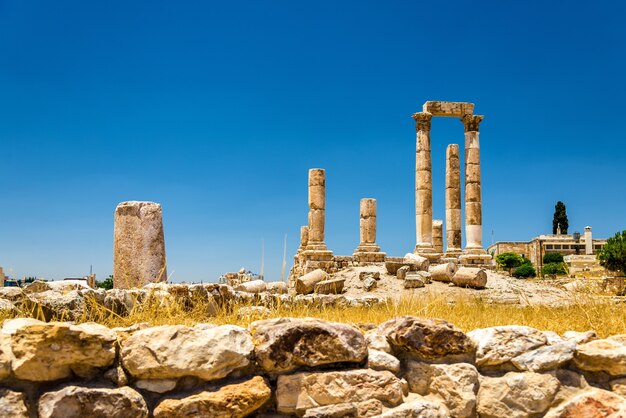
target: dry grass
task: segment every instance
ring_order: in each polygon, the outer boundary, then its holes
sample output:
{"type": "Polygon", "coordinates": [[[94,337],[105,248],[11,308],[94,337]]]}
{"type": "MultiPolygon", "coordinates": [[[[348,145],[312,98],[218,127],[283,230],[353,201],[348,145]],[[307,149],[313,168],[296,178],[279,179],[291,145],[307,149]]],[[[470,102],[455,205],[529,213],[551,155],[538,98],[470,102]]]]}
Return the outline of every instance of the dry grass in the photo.
{"type": "MultiPolygon", "coordinates": [[[[407,298],[396,304],[392,303],[366,308],[346,308],[294,306],[278,306],[273,308],[269,317],[315,317],[327,320],[354,324],[367,323],[378,324],[396,316],[405,315],[445,319],[466,331],[478,328],[500,325],[525,325],[544,330],[551,330],[561,334],[567,330],[582,331],[593,329],[602,337],[626,333],[626,304],[599,297],[577,297],[570,306],[552,307],[543,305],[525,306],[488,303],[479,299],[464,299],[446,300],[431,294],[431,296],[411,299],[407,298]]],[[[97,322],[110,327],[123,327],[138,323],[146,322],[153,326],[171,324],[192,325],[198,323],[237,324],[245,327],[251,322],[261,318],[257,316],[247,317],[238,317],[237,310],[248,305],[237,305],[229,309],[219,309],[216,315],[209,315],[210,308],[208,303],[201,301],[194,301],[192,308],[186,307],[181,303],[173,301],[164,304],[156,301],[146,302],[134,309],[126,316],[120,316],[92,300],[87,300],[87,308],[81,316],[73,320],[78,323],[87,322],[97,322]]],[[[31,317],[43,319],[44,315],[41,306],[31,305],[29,309],[22,308],[13,314],[0,313],[0,320],[15,317],[31,317]]],[[[51,319],[63,321],[69,319],[63,315],[51,319]]]]}

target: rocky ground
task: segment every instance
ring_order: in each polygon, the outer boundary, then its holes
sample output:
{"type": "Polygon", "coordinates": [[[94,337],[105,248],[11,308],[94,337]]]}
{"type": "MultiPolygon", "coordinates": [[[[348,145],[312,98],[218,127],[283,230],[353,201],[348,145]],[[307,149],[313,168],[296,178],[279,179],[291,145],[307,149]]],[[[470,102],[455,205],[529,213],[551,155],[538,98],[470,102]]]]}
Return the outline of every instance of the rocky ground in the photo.
{"type": "Polygon", "coordinates": [[[405,289],[403,281],[397,279],[395,275],[389,275],[383,265],[372,265],[365,267],[351,267],[334,274],[333,278],[345,278],[344,291],[347,296],[358,297],[368,295],[398,299],[404,297],[418,297],[435,296],[457,301],[461,298],[476,298],[488,302],[526,305],[541,304],[556,306],[571,303],[573,295],[560,284],[553,281],[540,279],[528,279],[522,280],[488,270],[487,286],[483,289],[462,288],[450,284],[434,281],[422,288],[410,289],[405,289]],[[379,279],[374,289],[367,291],[364,287],[363,282],[359,277],[362,272],[375,272],[379,274],[379,279]]]}

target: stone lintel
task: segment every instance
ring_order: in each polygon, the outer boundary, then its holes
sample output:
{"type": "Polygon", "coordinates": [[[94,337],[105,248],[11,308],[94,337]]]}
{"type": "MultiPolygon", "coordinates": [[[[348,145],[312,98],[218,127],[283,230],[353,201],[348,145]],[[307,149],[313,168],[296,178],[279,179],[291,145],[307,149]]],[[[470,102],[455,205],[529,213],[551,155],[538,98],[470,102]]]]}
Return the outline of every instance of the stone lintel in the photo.
{"type": "Polygon", "coordinates": [[[426,101],[423,106],[423,111],[432,114],[433,116],[454,117],[462,117],[468,114],[473,114],[474,110],[474,104],[466,102],[431,101],[426,101]]]}

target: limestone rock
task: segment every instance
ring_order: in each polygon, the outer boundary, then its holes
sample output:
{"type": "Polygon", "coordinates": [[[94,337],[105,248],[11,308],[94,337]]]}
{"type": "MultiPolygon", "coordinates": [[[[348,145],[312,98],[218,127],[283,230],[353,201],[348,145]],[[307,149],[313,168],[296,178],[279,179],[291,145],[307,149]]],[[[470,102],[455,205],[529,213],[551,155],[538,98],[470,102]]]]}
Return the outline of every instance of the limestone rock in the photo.
{"type": "Polygon", "coordinates": [[[420,399],[405,403],[395,408],[386,411],[376,418],[451,418],[450,412],[440,403],[433,400],[420,399]]]}
{"type": "Polygon", "coordinates": [[[536,372],[554,369],[560,367],[573,359],[576,348],[576,344],[570,341],[566,341],[558,344],[544,346],[524,353],[512,359],[511,362],[516,368],[522,371],[532,371],[536,372]]]}
{"type": "Polygon", "coordinates": [[[412,272],[407,274],[406,275],[404,281],[404,285],[403,285],[405,289],[420,288],[425,287],[425,282],[424,278],[420,275],[419,275],[412,272]]]}
{"type": "Polygon", "coordinates": [[[22,288],[16,287],[0,287],[0,298],[8,300],[12,302],[16,302],[21,300],[24,296],[24,292],[22,288]]]}
{"type": "Polygon", "coordinates": [[[454,275],[458,269],[457,264],[449,262],[451,263],[445,263],[430,267],[429,272],[431,275],[432,280],[437,281],[443,282],[447,282],[447,283],[451,282],[454,275]]]}
{"type": "Polygon", "coordinates": [[[418,360],[429,361],[437,361],[445,358],[468,359],[473,360],[476,348],[472,340],[459,329],[446,321],[438,319],[422,318],[407,316],[394,318],[380,325],[377,331],[387,337],[390,344],[396,349],[408,352],[410,356],[418,360]]]}
{"type": "Polygon", "coordinates": [[[376,399],[389,406],[395,406],[402,402],[403,393],[400,380],[389,371],[376,371],[368,369],[358,369],[354,370],[307,373],[301,373],[290,375],[282,375],[278,377],[276,394],[277,412],[288,414],[303,414],[307,409],[328,405],[350,402],[362,402],[372,399],[376,399]]]}
{"type": "Polygon", "coordinates": [[[115,346],[117,338],[114,332],[101,325],[93,323],[86,323],[79,325],[71,325],[67,323],[46,323],[34,320],[29,321],[9,320],[4,323],[2,332],[11,336],[11,350],[15,358],[12,363],[12,371],[18,379],[34,381],[51,381],[60,379],[70,376],[73,372],[81,376],[89,374],[90,370],[109,366],[113,363],[116,353],[115,346]]]}
{"type": "Polygon", "coordinates": [[[258,363],[266,372],[275,373],[284,373],[292,371],[301,366],[312,367],[336,363],[360,363],[364,361],[367,355],[367,346],[363,334],[353,327],[346,324],[328,322],[313,318],[279,318],[253,322],[250,327],[255,345],[255,353],[258,363]]]}
{"type": "Polygon", "coordinates": [[[467,267],[460,267],[455,273],[451,280],[451,282],[457,286],[462,287],[468,287],[472,288],[481,289],[485,288],[487,281],[487,274],[484,269],[467,267]]]}
{"type": "Polygon", "coordinates": [[[542,332],[533,328],[525,326],[499,326],[473,330],[467,334],[477,345],[476,362],[477,366],[488,366],[501,365],[526,352],[542,346],[547,343],[547,338],[542,332]]]}
{"type": "Polygon", "coordinates": [[[263,378],[258,375],[242,383],[225,385],[216,391],[206,391],[180,399],[167,399],[161,402],[154,410],[154,418],[185,418],[195,416],[200,417],[223,418],[238,418],[247,416],[262,407],[264,403],[268,401],[271,395],[271,390],[263,378]]]}
{"type": "Polygon", "coordinates": [[[138,296],[124,289],[111,289],[106,291],[106,295],[104,301],[104,306],[108,309],[116,313],[116,314],[124,316],[131,312],[137,303],[138,296]]]}
{"type": "Polygon", "coordinates": [[[385,352],[391,354],[392,350],[391,346],[387,340],[386,336],[380,334],[377,330],[378,329],[374,329],[369,331],[365,334],[365,339],[369,349],[374,350],[385,352]]]}
{"type": "Polygon", "coordinates": [[[13,354],[11,350],[11,336],[4,334],[0,334],[0,381],[5,379],[9,377],[11,373],[11,363],[13,359],[13,354]]]}
{"type": "Polygon", "coordinates": [[[323,294],[338,294],[342,293],[344,288],[345,279],[336,279],[324,280],[319,282],[315,284],[314,289],[314,293],[323,294]]]}
{"type": "Polygon", "coordinates": [[[288,291],[288,287],[286,283],[282,282],[268,282],[266,285],[266,291],[273,294],[286,294],[288,291]]]}
{"type": "Polygon", "coordinates": [[[303,418],[357,418],[359,417],[356,403],[343,403],[331,405],[308,409],[303,416],[303,418]]]}
{"type": "Polygon", "coordinates": [[[250,281],[241,283],[235,287],[235,290],[248,292],[251,293],[258,293],[266,291],[266,283],[262,280],[252,280],[250,281]]]}
{"type": "Polygon", "coordinates": [[[148,409],[146,403],[139,393],[129,387],[123,387],[114,389],[92,388],[73,386],[68,386],[58,391],[46,393],[42,395],[39,401],[38,410],[40,418],[82,418],[86,417],[95,418],[148,418],[148,409]]]}
{"type": "Polygon", "coordinates": [[[139,287],[151,282],[163,282],[167,280],[166,259],[161,207],[158,203],[148,202],[129,201],[120,203],[115,210],[114,223],[114,264],[113,269],[114,287],[125,289],[139,287]]]}
{"type": "Polygon", "coordinates": [[[194,376],[207,381],[221,379],[234,371],[248,366],[254,349],[250,334],[243,328],[231,325],[226,325],[210,328],[200,326],[192,327],[178,325],[176,326],[160,326],[138,331],[121,343],[120,356],[125,369],[136,378],[145,379],[169,379],[187,376],[194,376]]]}
{"type": "Polygon", "coordinates": [[[410,271],[410,267],[408,266],[403,266],[398,269],[397,270],[396,274],[396,278],[400,280],[405,280],[406,277],[408,272],[410,271]]]}
{"type": "Polygon", "coordinates": [[[50,290],[52,289],[48,283],[41,280],[36,280],[34,281],[23,288],[24,292],[28,294],[34,293],[38,293],[50,290]]]}
{"type": "Polygon", "coordinates": [[[363,282],[364,289],[367,291],[370,291],[376,288],[377,284],[376,280],[372,277],[367,277],[363,282]]]}
{"type": "Polygon", "coordinates": [[[576,353],[574,357],[574,363],[579,369],[591,372],[604,372],[614,376],[622,375],[626,374],[626,334],[612,336],[603,340],[596,340],[576,346],[576,353]]]}
{"type": "Polygon", "coordinates": [[[411,391],[424,396],[429,394],[438,395],[454,417],[474,417],[476,413],[476,396],[479,385],[479,373],[473,365],[465,363],[443,364],[429,364],[410,360],[407,364],[405,376],[408,382],[411,391]]]}
{"type": "Polygon", "coordinates": [[[568,331],[563,334],[563,338],[566,340],[575,342],[577,344],[583,344],[597,339],[597,333],[592,330],[582,332],[568,331]]]}
{"type": "Polygon", "coordinates": [[[176,387],[177,383],[177,379],[140,379],[135,382],[135,387],[144,390],[155,393],[165,393],[171,391],[176,387]]]}
{"type": "Polygon", "coordinates": [[[4,388],[0,390],[0,417],[21,418],[30,418],[26,404],[26,397],[24,393],[11,391],[11,390],[4,388]]]}
{"type": "Polygon", "coordinates": [[[370,349],[368,352],[368,360],[367,367],[374,370],[387,370],[395,374],[400,373],[400,362],[397,358],[392,355],[385,352],[370,349]]]}
{"type": "Polygon", "coordinates": [[[622,397],[607,391],[599,389],[591,389],[575,396],[548,412],[544,418],[622,418],[626,416],[626,400],[622,397]]]}
{"type": "Polygon", "coordinates": [[[316,269],[296,279],[296,284],[295,288],[297,293],[302,294],[308,294],[313,292],[316,284],[322,281],[329,279],[329,275],[324,270],[320,269],[316,269]]]}
{"type": "Polygon", "coordinates": [[[554,345],[565,342],[566,340],[560,336],[555,332],[551,331],[542,331],[542,333],[546,336],[547,344],[550,345],[554,345]]]}
{"type": "Polygon", "coordinates": [[[371,277],[375,279],[376,280],[380,280],[380,272],[376,271],[375,272],[369,271],[361,271],[359,274],[359,280],[363,281],[364,280],[369,277],[371,277]]]}
{"type": "Polygon", "coordinates": [[[85,312],[85,301],[83,295],[79,292],[74,290],[64,294],[52,290],[49,290],[38,293],[32,293],[24,302],[24,306],[31,310],[40,309],[46,321],[57,320],[65,320],[72,321],[82,316],[85,312]]]}
{"type": "Polygon", "coordinates": [[[428,271],[429,267],[429,260],[426,258],[416,254],[411,253],[407,253],[404,258],[403,262],[410,265],[413,271],[419,270],[424,271],[428,271]]]}
{"type": "Polygon", "coordinates": [[[526,418],[543,414],[550,406],[560,386],[559,380],[550,375],[530,372],[522,373],[510,372],[501,377],[493,378],[485,377],[481,381],[477,399],[477,412],[481,418],[526,418]]]}

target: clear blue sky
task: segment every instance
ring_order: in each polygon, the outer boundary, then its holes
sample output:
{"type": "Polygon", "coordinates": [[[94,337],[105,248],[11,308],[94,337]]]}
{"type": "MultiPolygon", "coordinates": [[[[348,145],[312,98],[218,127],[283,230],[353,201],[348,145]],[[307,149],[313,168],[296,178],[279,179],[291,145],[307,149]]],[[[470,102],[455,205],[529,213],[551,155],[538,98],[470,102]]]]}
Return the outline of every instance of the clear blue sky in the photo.
{"type": "MultiPolygon", "coordinates": [[[[152,200],[163,205],[168,265],[173,280],[213,280],[222,273],[246,267],[259,272],[264,239],[266,276],[279,279],[284,234],[288,235],[288,268],[298,243],[299,228],[307,220],[307,170],[318,166],[327,169],[327,245],[337,254],[351,254],[358,243],[359,198],[378,198],[378,242],[387,253],[401,256],[415,245],[414,191],[415,129],[411,116],[427,100],[471,101],[485,118],[481,126],[484,244],[497,240],[525,240],[550,231],[555,201],[565,201],[572,231],[592,225],[595,237],[606,237],[625,227],[626,10],[623,1],[558,1],[490,2],[344,1],[186,2],[134,1],[0,1],[0,264],[15,276],[36,275],[50,279],[86,275],[91,264],[100,279],[111,273],[114,206],[125,200],[152,200]]],[[[463,143],[463,126],[457,119],[438,119],[433,121],[434,218],[444,218],[444,156],[447,143],[463,143]]]]}

